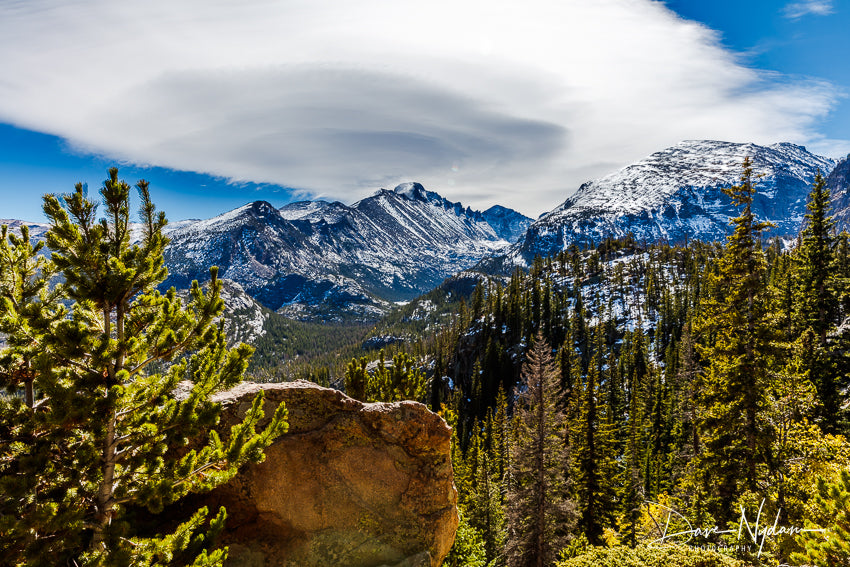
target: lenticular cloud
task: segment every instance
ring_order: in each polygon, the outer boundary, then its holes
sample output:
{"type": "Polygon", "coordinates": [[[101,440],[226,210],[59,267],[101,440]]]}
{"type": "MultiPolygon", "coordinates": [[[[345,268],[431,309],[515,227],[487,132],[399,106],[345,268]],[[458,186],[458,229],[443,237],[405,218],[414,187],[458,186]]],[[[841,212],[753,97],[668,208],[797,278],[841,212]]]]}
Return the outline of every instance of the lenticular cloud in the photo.
{"type": "Polygon", "coordinates": [[[0,58],[0,121],[65,137],[76,149],[132,162],[214,174],[235,180],[274,183],[347,201],[403,179],[417,179],[455,199],[475,205],[497,201],[534,215],[553,206],[586,180],[686,138],[809,143],[820,140],[815,125],[834,106],[836,94],[831,85],[766,75],[748,68],[720,45],[713,31],[680,18],[659,3],[642,0],[532,1],[514,4],[435,1],[415,4],[386,0],[350,2],[328,0],[230,3],[194,0],[178,4],[159,0],[132,2],[34,0],[0,5],[0,50],[16,56],[0,58]]]}

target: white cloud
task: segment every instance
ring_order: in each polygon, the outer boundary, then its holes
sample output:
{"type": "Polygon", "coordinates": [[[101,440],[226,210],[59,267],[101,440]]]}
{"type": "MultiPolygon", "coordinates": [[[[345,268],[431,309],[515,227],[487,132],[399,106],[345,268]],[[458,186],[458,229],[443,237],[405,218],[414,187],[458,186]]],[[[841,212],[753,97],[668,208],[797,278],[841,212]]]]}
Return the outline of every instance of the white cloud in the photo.
{"type": "Polygon", "coordinates": [[[351,201],[383,185],[413,178],[453,199],[481,207],[498,202],[533,215],[552,208],[585,181],[683,139],[703,138],[770,143],[777,141],[816,142],[839,148],[843,140],[822,141],[815,126],[835,105],[837,93],[829,84],[793,80],[749,70],[721,46],[714,31],[681,19],[658,2],[643,0],[500,1],[496,0],[374,0],[188,1],[29,0],[0,3],[0,121],[65,137],[78,148],[138,163],[211,173],[238,180],[279,183],[317,195],[351,201]]]}
{"type": "Polygon", "coordinates": [[[790,19],[798,19],[807,15],[829,15],[833,13],[833,0],[804,0],[797,2],[793,2],[786,5],[783,10],[783,14],[790,19]]]}

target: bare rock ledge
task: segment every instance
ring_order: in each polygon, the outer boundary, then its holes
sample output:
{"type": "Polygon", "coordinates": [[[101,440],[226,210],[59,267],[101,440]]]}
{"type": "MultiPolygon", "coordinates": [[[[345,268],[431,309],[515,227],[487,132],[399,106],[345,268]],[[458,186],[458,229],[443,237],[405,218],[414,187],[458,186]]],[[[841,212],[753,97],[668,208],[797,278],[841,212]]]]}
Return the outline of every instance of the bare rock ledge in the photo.
{"type": "Polygon", "coordinates": [[[409,402],[363,404],[340,392],[304,381],[276,384],[245,383],[216,397],[224,406],[222,424],[227,426],[245,414],[258,391],[265,391],[265,410],[268,417],[279,403],[285,403],[289,413],[289,431],[267,449],[265,463],[248,466],[234,480],[205,497],[205,503],[214,509],[223,504],[229,513],[223,542],[230,546],[229,567],[321,566],[376,567],[439,567],[451,547],[458,524],[457,501],[450,455],[450,427],[422,404],[409,402]]]}

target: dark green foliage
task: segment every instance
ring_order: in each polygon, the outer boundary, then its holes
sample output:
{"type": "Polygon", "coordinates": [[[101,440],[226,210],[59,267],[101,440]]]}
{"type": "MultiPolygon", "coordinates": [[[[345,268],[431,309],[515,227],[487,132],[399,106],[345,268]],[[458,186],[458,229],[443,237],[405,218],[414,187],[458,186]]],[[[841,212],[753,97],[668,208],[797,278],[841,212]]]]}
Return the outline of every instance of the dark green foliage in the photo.
{"type": "Polygon", "coordinates": [[[550,348],[540,330],[537,334],[522,371],[522,381],[518,391],[514,419],[514,440],[511,448],[510,473],[511,482],[508,488],[507,509],[511,527],[506,548],[507,565],[517,567],[550,565],[559,550],[567,543],[574,518],[574,505],[568,498],[568,479],[563,476],[563,465],[566,455],[565,417],[559,406],[557,396],[559,376],[550,348]]]}
{"type": "Polygon", "coordinates": [[[797,254],[797,290],[796,307],[797,323],[801,328],[812,327],[818,337],[821,344],[825,344],[829,326],[835,322],[837,305],[832,284],[830,271],[834,262],[833,257],[833,244],[834,238],[832,234],[834,223],[829,215],[829,205],[830,192],[822,176],[819,171],[808,199],[806,220],[797,254]]]}
{"type": "Polygon", "coordinates": [[[337,325],[312,323],[293,320],[275,313],[268,312],[269,316],[264,325],[264,334],[254,342],[255,351],[251,359],[248,372],[267,381],[287,381],[309,373],[317,367],[332,367],[334,376],[342,376],[342,368],[338,366],[340,360],[348,360],[356,352],[361,350],[360,346],[369,328],[362,325],[337,325]]]}
{"type": "Polygon", "coordinates": [[[709,512],[718,520],[731,520],[734,515],[733,501],[744,491],[755,491],[766,474],[760,465],[767,461],[771,431],[763,416],[767,404],[766,396],[770,383],[769,368],[774,327],[769,318],[769,296],[766,283],[767,263],[759,241],[761,232],[767,225],[756,221],[750,208],[755,191],[752,167],[746,159],[740,185],[726,190],[742,213],[731,222],[735,228],[717,265],[717,272],[709,275],[707,284],[710,295],[701,303],[697,329],[701,336],[700,353],[708,366],[697,387],[698,416],[704,450],[698,459],[698,474],[705,476],[704,485],[712,484],[707,496],[709,512]]]}
{"type": "Polygon", "coordinates": [[[828,331],[839,323],[839,303],[837,294],[843,289],[836,260],[835,239],[832,232],[834,223],[829,215],[829,202],[830,192],[823,177],[818,172],[807,205],[808,211],[798,250],[794,253],[796,286],[795,309],[797,334],[811,328],[817,338],[817,353],[808,361],[812,364],[808,369],[817,390],[820,403],[818,413],[824,430],[831,433],[837,432],[841,421],[840,389],[844,380],[838,379],[849,367],[841,355],[835,340],[828,341],[828,331]]]}
{"type": "Polygon", "coordinates": [[[575,498],[578,509],[578,528],[594,546],[602,544],[605,527],[612,525],[616,506],[615,481],[617,474],[615,460],[614,432],[609,408],[599,402],[604,399],[606,377],[603,336],[598,327],[594,343],[594,354],[584,383],[576,389],[577,410],[570,433],[572,472],[575,498]]]}
{"type": "MultiPolygon", "coordinates": [[[[40,353],[32,375],[35,403],[23,410],[15,397],[3,399],[0,411],[14,420],[4,421],[0,460],[0,485],[12,487],[0,510],[0,555],[16,558],[13,564],[147,565],[177,563],[220,565],[226,554],[222,551],[206,552],[224,521],[223,511],[211,522],[203,509],[174,533],[154,538],[139,538],[122,516],[129,505],[142,506],[155,513],[189,493],[206,491],[231,479],[242,463],[262,461],[264,448],[286,428],[286,410],[281,406],[263,432],[254,429],[263,416],[261,395],[242,421],[222,438],[210,429],[217,421],[220,407],[209,396],[240,382],[252,350],[244,344],[228,350],[221,325],[213,323],[223,310],[215,268],[206,294],[195,281],[185,305],[173,289],[162,295],[155,288],[168,274],[163,264],[165,215],[156,213],[145,181],[137,185],[141,198],[142,241],[130,245],[129,185],[119,180],[114,167],[101,190],[105,217],[97,221],[95,204],[80,183],[69,196],[45,196],[43,208],[51,224],[46,241],[53,255],[42,271],[49,274],[53,265],[65,280],[50,293],[31,275],[38,297],[30,293],[24,306],[5,300],[0,315],[15,337],[2,359],[15,367],[17,355],[37,344],[40,353]],[[28,474],[33,480],[21,483],[28,474]]],[[[2,274],[26,272],[10,266],[5,256],[2,274]]],[[[21,243],[11,239],[11,246],[24,250],[21,243]]]]}

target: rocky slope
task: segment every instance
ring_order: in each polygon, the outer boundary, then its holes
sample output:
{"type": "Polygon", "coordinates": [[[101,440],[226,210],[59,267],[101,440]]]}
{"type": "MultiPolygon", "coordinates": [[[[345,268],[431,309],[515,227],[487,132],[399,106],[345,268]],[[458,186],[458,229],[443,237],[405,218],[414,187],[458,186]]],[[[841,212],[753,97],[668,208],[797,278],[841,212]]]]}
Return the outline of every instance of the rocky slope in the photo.
{"type": "Polygon", "coordinates": [[[850,154],[845,159],[840,161],[830,173],[826,180],[827,186],[830,190],[831,194],[831,199],[832,211],[838,230],[850,230],[850,154]]]}
{"type": "Polygon", "coordinates": [[[247,466],[233,481],[204,497],[202,503],[214,510],[225,504],[228,516],[223,542],[230,546],[229,565],[297,566],[310,567],[337,565],[368,567],[387,565],[411,567],[439,567],[453,542],[458,519],[450,449],[451,430],[443,420],[417,402],[363,404],[335,390],[302,381],[280,384],[243,384],[216,397],[225,406],[222,431],[242,417],[259,390],[265,391],[265,415],[270,416],[278,404],[285,403],[289,413],[289,431],[267,449],[265,463],[247,466]]]}
{"type": "Polygon", "coordinates": [[[602,178],[583,184],[576,193],[553,211],[541,217],[530,226],[524,239],[510,249],[507,255],[517,263],[526,263],[536,255],[551,255],[575,243],[597,242],[609,236],[620,237],[632,233],[637,240],[683,242],[689,239],[714,240],[724,237],[730,231],[729,220],[737,211],[722,189],[739,182],[744,158],[750,156],[756,174],[760,175],[753,207],[758,218],[776,223],[771,234],[790,235],[798,233],[805,210],[805,200],[817,170],[828,174],[835,166],[834,160],[812,154],[803,147],[785,143],[764,146],[714,141],[685,141],[650,156],[602,178]]]}
{"type": "Polygon", "coordinates": [[[531,220],[507,209],[492,209],[483,214],[447,200],[415,183],[406,183],[391,191],[384,189],[350,206],[335,202],[307,201],[290,204],[278,210],[265,201],[254,202],[214,218],[185,225],[169,233],[172,241],[165,254],[170,275],[164,286],[186,287],[193,279],[207,280],[209,265],[220,266],[219,276],[235,281],[264,306],[294,317],[336,319],[342,314],[367,319],[378,317],[395,301],[407,300],[438,285],[445,277],[471,266],[484,257],[507,248],[510,243],[506,238],[518,235],[531,220]]]}

